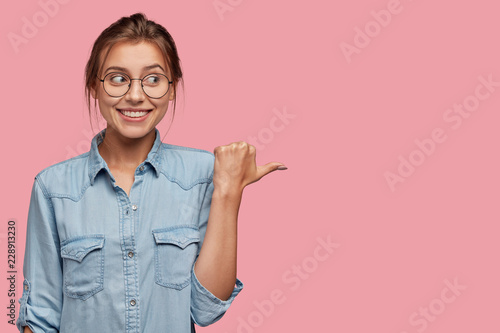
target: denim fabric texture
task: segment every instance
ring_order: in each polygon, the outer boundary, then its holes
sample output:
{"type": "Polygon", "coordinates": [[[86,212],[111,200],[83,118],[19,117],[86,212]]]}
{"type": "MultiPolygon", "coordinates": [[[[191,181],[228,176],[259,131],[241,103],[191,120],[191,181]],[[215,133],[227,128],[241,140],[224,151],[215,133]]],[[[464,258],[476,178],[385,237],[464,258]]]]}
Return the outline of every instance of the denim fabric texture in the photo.
{"type": "Polygon", "coordinates": [[[105,128],[92,139],[90,151],[46,168],[37,174],[33,184],[29,208],[23,273],[24,281],[17,326],[21,332],[28,325],[34,333],[51,332],[156,332],[191,333],[195,331],[195,325],[208,326],[222,317],[244,286],[238,278],[229,300],[222,300],[216,297],[199,282],[194,271],[194,265],[204,240],[213,190],[213,178],[214,155],[208,151],[162,143],[157,128],[154,144],[145,161],[137,167],[130,195],[117,185],[106,163],[99,153],[98,146],[105,135],[105,128]]]}

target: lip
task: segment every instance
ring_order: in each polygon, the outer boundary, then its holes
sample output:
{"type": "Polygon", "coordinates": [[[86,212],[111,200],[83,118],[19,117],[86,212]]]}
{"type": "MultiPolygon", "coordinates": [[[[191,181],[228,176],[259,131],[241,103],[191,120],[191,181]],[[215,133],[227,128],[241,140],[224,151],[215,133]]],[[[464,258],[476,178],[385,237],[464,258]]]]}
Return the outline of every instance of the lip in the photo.
{"type": "Polygon", "coordinates": [[[148,109],[132,108],[117,108],[118,111],[130,111],[134,112],[145,111],[152,111],[152,109],[148,109]]]}
{"type": "Polygon", "coordinates": [[[128,122],[140,122],[146,119],[150,114],[152,110],[153,109],[148,109],[130,108],[118,108],[116,109],[122,119],[128,122]],[[134,118],[123,115],[120,111],[140,112],[144,112],[144,111],[148,112],[147,114],[141,117],[136,117],[134,118]]]}

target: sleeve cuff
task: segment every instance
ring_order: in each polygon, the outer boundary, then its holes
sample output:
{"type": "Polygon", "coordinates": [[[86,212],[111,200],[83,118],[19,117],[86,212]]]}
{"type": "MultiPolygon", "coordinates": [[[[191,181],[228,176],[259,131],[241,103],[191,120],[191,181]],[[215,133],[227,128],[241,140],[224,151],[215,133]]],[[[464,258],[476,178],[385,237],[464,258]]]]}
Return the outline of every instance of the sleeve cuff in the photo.
{"type": "Polygon", "coordinates": [[[19,316],[17,320],[16,325],[20,332],[23,332],[25,326],[27,326],[26,318],[27,316],[27,300],[29,296],[30,290],[31,289],[29,281],[26,278],[23,282],[23,292],[22,296],[19,300],[20,306],[19,312],[19,316]]]}
{"type": "Polygon", "coordinates": [[[243,283],[237,278],[236,281],[235,286],[228,300],[221,300],[214,295],[199,282],[194,271],[194,265],[191,271],[192,278],[191,305],[191,315],[195,324],[202,327],[207,326],[221,319],[237,295],[239,294],[243,287],[243,283]]]}
{"type": "Polygon", "coordinates": [[[16,322],[16,325],[20,332],[23,333],[26,326],[30,328],[33,333],[42,332],[49,333],[58,332],[58,327],[56,330],[55,325],[59,318],[59,314],[53,309],[45,309],[38,307],[33,307],[31,303],[30,296],[32,289],[32,285],[26,278],[23,283],[23,294],[19,301],[20,305],[19,312],[19,316],[16,322]]]}

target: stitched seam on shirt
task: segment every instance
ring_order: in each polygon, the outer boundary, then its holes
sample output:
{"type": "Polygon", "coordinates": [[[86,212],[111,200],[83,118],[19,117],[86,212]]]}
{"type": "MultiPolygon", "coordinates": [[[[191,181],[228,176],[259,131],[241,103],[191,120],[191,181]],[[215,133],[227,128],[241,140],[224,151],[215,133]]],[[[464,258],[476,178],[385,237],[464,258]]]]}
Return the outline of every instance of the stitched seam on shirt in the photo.
{"type": "MultiPolygon", "coordinates": [[[[48,190],[40,178],[40,176],[53,166],[46,168],[39,173],[35,178],[41,185],[42,192],[43,192],[46,199],[59,198],[66,198],[71,200],[77,202],[82,199],[85,192],[90,186],[90,180],[85,182],[78,196],[74,196],[69,194],[53,193],[48,191],[48,190]]],[[[63,164],[72,160],[76,159],[80,159],[86,157],[85,154],[88,154],[88,152],[81,155],[77,156],[65,161],[60,162],[54,165],[63,164]]],[[[51,203],[52,212],[54,213],[54,211],[51,200],[47,200],[51,203]]]]}
{"type": "Polygon", "coordinates": [[[50,200],[51,198],[46,188],[41,179],[40,179],[37,177],[39,176],[35,177],[35,180],[42,191],[42,193],[44,197],[48,203],[50,207],[52,216],[53,217],[55,218],[55,211],[51,200],[50,200]]]}
{"type": "Polygon", "coordinates": [[[67,239],[61,242],[62,247],[63,246],[73,241],[84,239],[89,239],[89,238],[102,240],[100,239],[105,239],[105,235],[103,234],[88,234],[90,235],[85,235],[73,237],[67,239]]]}
{"type": "Polygon", "coordinates": [[[192,229],[198,231],[199,231],[199,229],[197,225],[191,224],[180,224],[182,225],[177,225],[168,227],[153,229],[152,231],[153,235],[154,233],[170,231],[172,230],[186,228],[192,229]]]}
{"type": "MultiPolygon", "coordinates": [[[[199,220],[201,213],[201,209],[202,210],[205,203],[206,197],[207,197],[207,193],[211,183],[213,182],[213,176],[214,172],[212,171],[211,179],[207,186],[206,185],[205,192],[203,198],[201,202],[200,213],[198,217],[199,220]]],[[[198,222],[198,229],[199,227],[199,221],[198,222]]]]}
{"type": "MultiPolygon", "coordinates": [[[[200,212],[198,216],[197,227],[199,231],[200,228],[200,219],[201,211],[203,208],[207,196],[208,188],[210,187],[210,183],[212,183],[212,179],[209,184],[206,186],[204,195],[202,201],[201,200],[200,212]]],[[[202,245],[203,245],[205,236],[202,240],[201,236],[200,239],[199,244],[202,244],[198,248],[197,254],[195,260],[195,264],[200,254],[200,253],[202,245]]],[[[213,176],[213,170],[212,172],[212,178],[213,176]]]]}
{"type": "Polygon", "coordinates": [[[162,170],[161,169],[161,174],[162,174],[170,181],[177,184],[180,187],[184,190],[189,190],[195,186],[200,184],[209,183],[210,183],[212,179],[210,178],[200,178],[196,180],[190,184],[186,186],[179,180],[175,178],[168,175],[166,171],[162,170]]]}
{"type": "MultiPolygon", "coordinates": [[[[213,168],[210,177],[202,177],[197,179],[191,183],[187,184],[180,180],[170,175],[165,169],[161,167],[163,160],[158,159],[159,171],[162,174],[170,181],[175,183],[185,190],[189,190],[198,184],[209,183],[212,181],[213,175],[213,168]]],[[[189,147],[173,145],[172,144],[162,143],[162,148],[166,150],[170,149],[171,150],[185,151],[198,152],[210,155],[214,159],[214,154],[208,151],[201,149],[189,147]]],[[[166,152],[162,155],[165,160],[166,156],[166,152]]],[[[213,166],[213,160],[210,164],[213,166]]]]}
{"type": "Polygon", "coordinates": [[[90,182],[88,181],[87,180],[81,190],[79,195],[75,196],[69,194],[49,193],[46,194],[52,198],[69,199],[75,202],[77,202],[81,200],[82,199],[85,192],[90,186],[90,182]]]}
{"type": "MultiPolygon", "coordinates": [[[[55,229],[53,231],[51,225],[50,229],[55,233],[56,240],[54,240],[54,241],[56,248],[57,253],[61,252],[60,251],[60,241],[59,236],[57,230],[57,224],[55,216],[55,210],[53,206],[51,198],[48,196],[48,192],[45,185],[44,185],[42,180],[40,179],[38,175],[35,177],[35,181],[38,185],[42,191],[42,193],[48,204],[50,208],[51,216],[51,220],[52,220],[54,224],[53,228],[55,229]]],[[[62,270],[62,258],[59,258],[59,263],[62,270]]]]}

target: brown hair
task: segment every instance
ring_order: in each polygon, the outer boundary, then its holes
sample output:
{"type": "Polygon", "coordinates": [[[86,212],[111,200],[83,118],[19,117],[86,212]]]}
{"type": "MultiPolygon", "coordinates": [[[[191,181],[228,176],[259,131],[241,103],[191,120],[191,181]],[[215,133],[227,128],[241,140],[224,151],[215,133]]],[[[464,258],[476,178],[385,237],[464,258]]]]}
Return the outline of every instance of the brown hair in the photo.
{"type": "MultiPolygon", "coordinates": [[[[112,24],[101,33],[94,43],[90,56],[85,68],[85,95],[90,119],[92,119],[91,108],[91,89],[97,90],[99,81],[98,76],[107,57],[113,45],[119,42],[125,41],[133,43],[148,42],[158,46],[164,56],[172,77],[170,78],[173,82],[174,96],[172,120],[175,113],[177,87],[179,82],[183,85],[182,71],[175,43],[168,31],[161,25],[150,20],[142,13],[136,13],[128,17],[123,17],[112,24]],[[106,53],[102,59],[101,55],[104,50],[106,53]]],[[[94,108],[95,110],[98,102],[94,99],[94,108]]]]}

